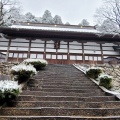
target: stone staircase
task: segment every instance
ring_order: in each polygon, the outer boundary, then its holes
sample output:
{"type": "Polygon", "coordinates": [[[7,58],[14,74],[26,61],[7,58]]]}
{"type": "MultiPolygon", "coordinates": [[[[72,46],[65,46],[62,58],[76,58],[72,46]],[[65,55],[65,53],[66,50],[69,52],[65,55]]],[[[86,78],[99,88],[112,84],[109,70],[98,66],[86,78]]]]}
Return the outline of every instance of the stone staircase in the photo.
{"type": "Polygon", "coordinates": [[[115,96],[106,94],[80,71],[75,68],[74,66],[70,65],[49,65],[45,68],[46,69],[41,71],[28,82],[28,86],[18,98],[16,102],[15,101],[12,107],[3,107],[0,111],[0,120],[120,120],[120,102],[115,96]]]}

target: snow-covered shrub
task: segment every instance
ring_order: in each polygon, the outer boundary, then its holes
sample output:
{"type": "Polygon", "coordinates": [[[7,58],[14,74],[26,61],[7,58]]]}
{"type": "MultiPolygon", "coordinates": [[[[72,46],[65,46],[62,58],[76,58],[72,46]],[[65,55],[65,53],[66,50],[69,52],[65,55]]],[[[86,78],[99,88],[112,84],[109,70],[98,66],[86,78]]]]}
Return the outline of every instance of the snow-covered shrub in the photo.
{"type": "Polygon", "coordinates": [[[1,105],[6,102],[13,100],[15,100],[17,96],[18,96],[21,91],[21,86],[17,84],[19,83],[17,81],[5,80],[1,80],[0,83],[0,105],[1,105]]]}
{"type": "Polygon", "coordinates": [[[14,77],[15,80],[18,80],[19,84],[20,83],[24,82],[37,73],[36,69],[31,65],[21,64],[14,66],[11,68],[11,73],[14,77]]]}
{"type": "Polygon", "coordinates": [[[91,78],[95,79],[98,78],[98,77],[102,72],[101,68],[95,67],[91,67],[92,68],[88,68],[86,71],[86,75],[91,78]]]}
{"type": "Polygon", "coordinates": [[[45,67],[48,63],[46,60],[42,59],[27,59],[22,62],[28,65],[29,64],[33,65],[36,69],[38,71],[45,67]]]}
{"type": "Polygon", "coordinates": [[[107,74],[102,74],[98,77],[99,81],[99,85],[102,86],[106,87],[104,88],[110,89],[112,86],[112,76],[106,75],[107,74]]]}

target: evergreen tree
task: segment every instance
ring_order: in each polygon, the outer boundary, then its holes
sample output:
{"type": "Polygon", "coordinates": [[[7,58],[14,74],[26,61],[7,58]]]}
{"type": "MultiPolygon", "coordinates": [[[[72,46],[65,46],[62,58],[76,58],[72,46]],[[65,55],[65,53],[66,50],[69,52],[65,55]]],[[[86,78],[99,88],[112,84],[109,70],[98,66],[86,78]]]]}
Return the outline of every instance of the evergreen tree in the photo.
{"type": "Polygon", "coordinates": [[[82,26],[89,26],[89,22],[85,19],[83,19],[79,25],[82,26]]]}
{"type": "Polygon", "coordinates": [[[55,17],[53,19],[53,23],[56,24],[63,24],[62,21],[61,17],[57,15],[55,15],[55,17]]]}
{"type": "Polygon", "coordinates": [[[26,23],[27,22],[35,22],[35,16],[31,13],[29,12],[25,14],[26,23]]]}
{"type": "Polygon", "coordinates": [[[70,25],[70,23],[68,22],[66,22],[65,25],[70,25]]]}
{"type": "Polygon", "coordinates": [[[42,19],[42,23],[54,24],[53,23],[53,19],[50,11],[48,10],[46,10],[43,15],[42,19]]]}

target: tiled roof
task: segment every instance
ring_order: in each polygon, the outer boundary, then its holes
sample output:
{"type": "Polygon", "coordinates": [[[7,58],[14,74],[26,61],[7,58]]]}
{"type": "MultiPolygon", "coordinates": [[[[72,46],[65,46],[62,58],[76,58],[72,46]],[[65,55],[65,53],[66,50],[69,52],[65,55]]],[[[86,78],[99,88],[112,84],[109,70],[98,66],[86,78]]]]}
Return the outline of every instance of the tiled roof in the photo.
{"type": "Polygon", "coordinates": [[[91,28],[93,29],[88,28],[90,29],[84,28],[79,28],[81,27],[77,28],[63,27],[57,27],[57,25],[51,26],[50,27],[46,26],[33,26],[29,25],[31,26],[27,25],[13,25],[9,27],[12,28],[22,29],[35,30],[42,30],[53,31],[57,31],[70,32],[74,32],[87,33],[101,33],[95,29],[91,28]]]}

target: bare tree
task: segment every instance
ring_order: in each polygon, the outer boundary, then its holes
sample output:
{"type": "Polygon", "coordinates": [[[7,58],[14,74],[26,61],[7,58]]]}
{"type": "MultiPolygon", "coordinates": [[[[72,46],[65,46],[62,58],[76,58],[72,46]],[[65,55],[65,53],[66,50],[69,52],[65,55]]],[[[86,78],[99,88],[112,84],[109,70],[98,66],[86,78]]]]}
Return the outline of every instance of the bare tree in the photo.
{"type": "Polygon", "coordinates": [[[5,25],[6,25],[7,21],[11,19],[13,16],[10,14],[13,13],[13,11],[20,8],[19,5],[18,1],[14,0],[0,0],[0,26],[5,25]]]}
{"type": "Polygon", "coordinates": [[[105,28],[109,28],[111,28],[106,25],[115,25],[114,26],[114,28],[112,29],[107,30],[107,29],[106,30],[106,32],[118,34],[120,34],[120,0],[102,0],[104,1],[104,5],[96,10],[96,14],[95,16],[97,20],[97,22],[100,26],[104,24],[104,26],[105,26],[107,27],[105,28]],[[109,21],[110,24],[107,24],[107,22],[105,22],[106,20],[109,21]]]}

